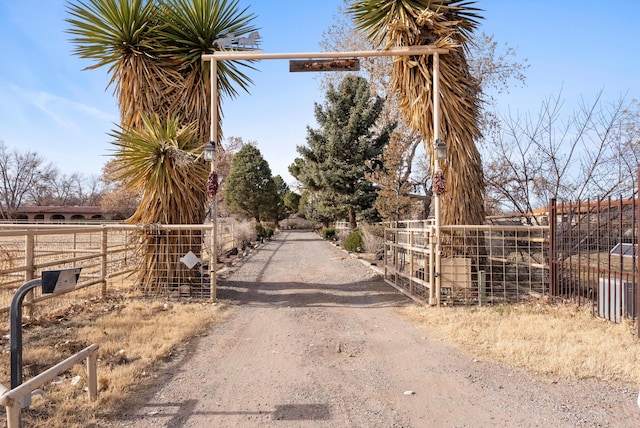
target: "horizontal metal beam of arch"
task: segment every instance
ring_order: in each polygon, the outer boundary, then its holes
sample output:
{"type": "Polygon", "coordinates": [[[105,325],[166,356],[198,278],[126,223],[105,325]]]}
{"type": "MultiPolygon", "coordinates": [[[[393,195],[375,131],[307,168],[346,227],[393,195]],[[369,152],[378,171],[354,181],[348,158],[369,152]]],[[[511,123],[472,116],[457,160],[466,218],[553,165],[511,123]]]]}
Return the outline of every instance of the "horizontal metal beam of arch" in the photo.
{"type": "Polygon", "coordinates": [[[335,59],[342,58],[356,58],[400,56],[425,55],[444,54],[448,53],[449,49],[437,48],[431,45],[422,45],[420,46],[413,46],[393,48],[384,50],[360,51],[328,52],[307,52],[285,53],[265,53],[261,51],[219,51],[212,54],[208,54],[202,55],[202,60],[207,61],[232,60],[257,60],[280,59],[297,59],[302,58],[306,59],[323,58],[335,59]]]}

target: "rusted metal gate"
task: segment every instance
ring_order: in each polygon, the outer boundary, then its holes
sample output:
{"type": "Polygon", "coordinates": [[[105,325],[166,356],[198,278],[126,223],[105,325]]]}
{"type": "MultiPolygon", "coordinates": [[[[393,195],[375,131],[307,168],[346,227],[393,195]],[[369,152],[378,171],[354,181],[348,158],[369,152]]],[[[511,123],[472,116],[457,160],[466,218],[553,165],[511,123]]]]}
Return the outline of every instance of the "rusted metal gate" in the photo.
{"type": "Polygon", "coordinates": [[[550,200],[549,211],[550,241],[549,245],[550,273],[550,294],[555,297],[575,301],[579,304],[592,304],[594,314],[618,323],[623,319],[637,319],[639,305],[637,252],[638,242],[638,198],[613,200],[609,198],[603,200],[562,203],[550,200]]]}

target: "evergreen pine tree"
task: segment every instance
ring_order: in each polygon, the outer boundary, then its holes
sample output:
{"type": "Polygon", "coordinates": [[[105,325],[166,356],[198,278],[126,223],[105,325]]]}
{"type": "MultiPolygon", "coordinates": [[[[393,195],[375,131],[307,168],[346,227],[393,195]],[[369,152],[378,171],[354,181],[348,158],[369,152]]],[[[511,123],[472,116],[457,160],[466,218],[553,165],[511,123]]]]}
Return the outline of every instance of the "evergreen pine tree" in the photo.
{"type": "Polygon", "coordinates": [[[384,100],[379,97],[373,97],[366,79],[356,76],[346,76],[337,87],[330,86],[326,94],[326,100],[323,105],[315,104],[315,116],[320,129],[307,128],[307,145],[296,148],[302,157],[296,159],[289,169],[293,176],[301,182],[306,190],[313,192],[313,197],[307,200],[317,202],[315,208],[320,217],[337,219],[336,215],[347,214],[351,228],[357,227],[356,214],[372,220],[376,217],[373,205],[375,201],[375,187],[365,179],[365,174],[372,171],[368,165],[379,163],[379,158],[388,141],[392,126],[376,130],[376,122],[382,110],[384,100]]]}
{"type": "Polygon", "coordinates": [[[271,218],[275,225],[277,227],[280,220],[287,218],[289,211],[285,203],[285,196],[290,190],[287,184],[284,180],[280,175],[276,175],[273,180],[274,182],[275,192],[273,196],[274,198],[270,208],[271,218]]]}
{"type": "Polygon", "coordinates": [[[226,184],[224,196],[225,202],[230,212],[242,218],[252,218],[259,222],[272,214],[274,201],[276,200],[277,191],[270,167],[257,147],[247,143],[238,152],[233,159],[229,174],[226,179],[226,184]]]}

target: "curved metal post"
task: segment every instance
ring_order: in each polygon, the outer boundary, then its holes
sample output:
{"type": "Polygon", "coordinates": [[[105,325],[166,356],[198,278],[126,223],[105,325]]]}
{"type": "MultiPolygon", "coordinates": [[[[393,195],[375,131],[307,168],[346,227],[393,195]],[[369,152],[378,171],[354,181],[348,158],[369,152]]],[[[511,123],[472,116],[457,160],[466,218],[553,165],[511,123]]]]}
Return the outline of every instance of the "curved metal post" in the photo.
{"type": "Polygon", "coordinates": [[[11,382],[11,390],[22,384],[22,306],[25,296],[33,289],[42,285],[42,279],[35,279],[25,283],[17,290],[12,299],[10,315],[10,360],[11,382]]]}

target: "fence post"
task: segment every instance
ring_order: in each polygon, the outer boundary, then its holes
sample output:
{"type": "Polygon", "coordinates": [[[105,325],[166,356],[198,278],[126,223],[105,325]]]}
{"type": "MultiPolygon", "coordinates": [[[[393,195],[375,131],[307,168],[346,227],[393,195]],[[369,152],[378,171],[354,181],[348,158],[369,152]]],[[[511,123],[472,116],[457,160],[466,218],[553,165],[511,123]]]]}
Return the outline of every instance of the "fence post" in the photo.
{"type": "Polygon", "coordinates": [[[107,294],[107,280],[108,248],[108,234],[107,230],[106,225],[102,224],[101,241],[101,282],[102,280],[101,294],[102,298],[105,298],[107,294]]]}
{"type": "Polygon", "coordinates": [[[398,284],[398,254],[397,250],[398,240],[398,230],[397,228],[398,226],[396,221],[394,225],[393,236],[394,236],[393,241],[392,253],[393,261],[392,263],[394,276],[394,284],[397,288],[398,284]]]}
{"type": "Polygon", "coordinates": [[[34,236],[31,232],[27,231],[25,238],[25,265],[26,269],[24,278],[25,282],[29,281],[34,278],[34,242],[34,236]]]}
{"type": "Polygon", "coordinates": [[[88,384],[88,395],[90,401],[95,401],[97,398],[97,352],[93,352],[88,355],[86,359],[87,380],[88,384]]]}
{"type": "MultiPolygon", "coordinates": [[[[637,300],[636,313],[637,335],[640,339],[640,270],[638,267],[638,258],[639,256],[637,248],[640,244],[640,204],[637,196],[633,199],[637,205],[638,211],[638,215],[636,216],[636,220],[637,236],[639,237],[636,241],[636,248],[634,256],[636,261],[637,278],[636,279],[636,294],[637,300]]],[[[637,176],[638,182],[638,186],[635,190],[640,189],[640,165],[638,165],[637,176]]]]}
{"type": "MultiPolygon", "coordinates": [[[[34,270],[35,262],[35,239],[33,233],[27,230],[25,238],[25,272],[24,283],[34,279],[35,275],[35,268],[34,270]]],[[[31,289],[26,296],[27,306],[26,304],[27,311],[26,309],[27,316],[32,317],[34,309],[34,293],[31,289]]]]}
{"type": "Polygon", "coordinates": [[[15,402],[10,404],[10,405],[6,407],[7,421],[7,428],[20,428],[21,424],[21,406],[19,402],[15,402]]]}
{"type": "Polygon", "coordinates": [[[557,207],[555,198],[551,198],[549,204],[549,248],[548,255],[549,277],[549,292],[550,296],[555,296],[557,293],[557,281],[555,247],[556,249],[556,237],[557,215],[557,207]]]}
{"type": "Polygon", "coordinates": [[[414,275],[415,271],[414,262],[414,246],[415,242],[414,235],[415,231],[408,228],[409,232],[409,293],[412,297],[414,294],[414,275]]]}
{"type": "MultiPolygon", "coordinates": [[[[214,216],[211,225],[211,253],[209,262],[210,278],[210,300],[216,302],[217,286],[217,247],[216,249],[217,241],[217,220],[214,216]]],[[[212,204],[212,210],[214,210],[214,206],[212,204]]],[[[213,215],[216,215],[214,211],[213,215]]]]}
{"type": "Polygon", "coordinates": [[[437,303],[436,299],[435,280],[435,273],[436,271],[434,267],[435,263],[435,247],[434,228],[432,224],[428,226],[429,228],[429,282],[430,286],[429,295],[429,305],[436,305],[437,303]]]}
{"type": "Polygon", "coordinates": [[[388,240],[388,232],[389,232],[388,228],[385,223],[383,226],[383,257],[384,275],[384,279],[386,280],[388,279],[387,258],[388,250],[387,252],[388,240]]]}
{"type": "Polygon", "coordinates": [[[486,272],[485,270],[482,270],[478,271],[478,306],[482,306],[482,304],[486,299],[486,272]]]}

